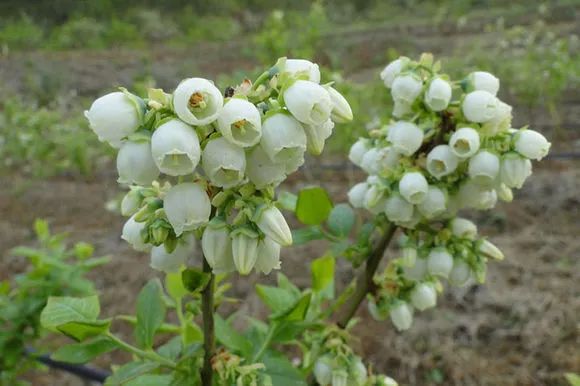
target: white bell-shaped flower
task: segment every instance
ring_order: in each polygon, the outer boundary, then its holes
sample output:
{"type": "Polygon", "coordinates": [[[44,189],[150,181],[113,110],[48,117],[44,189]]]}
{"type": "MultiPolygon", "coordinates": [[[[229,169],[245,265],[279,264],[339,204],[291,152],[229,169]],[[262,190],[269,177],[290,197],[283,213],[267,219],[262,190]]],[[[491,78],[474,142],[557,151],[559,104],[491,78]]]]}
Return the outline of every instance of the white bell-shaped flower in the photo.
{"type": "Polygon", "coordinates": [[[118,181],[121,184],[125,184],[149,185],[158,177],[160,173],[152,157],[151,146],[149,142],[128,142],[123,143],[117,155],[116,165],[119,176],[118,181]]]}
{"type": "Polygon", "coordinates": [[[358,386],[365,386],[368,378],[368,374],[367,369],[360,358],[356,357],[351,363],[349,371],[349,381],[350,381],[349,385],[358,386]]]}
{"type": "Polygon", "coordinates": [[[307,140],[307,149],[310,154],[315,155],[320,155],[323,151],[326,139],[330,137],[332,133],[333,129],[335,125],[333,121],[329,119],[321,125],[305,125],[304,130],[306,134],[307,140]]]}
{"type": "Polygon", "coordinates": [[[379,149],[378,158],[378,171],[391,171],[396,168],[399,164],[399,159],[400,161],[401,156],[392,146],[388,146],[379,149]]]}
{"type": "Polygon", "coordinates": [[[495,96],[499,90],[500,86],[500,80],[492,74],[488,72],[481,71],[471,72],[467,78],[474,90],[482,90],[487,92],[495,96]]]}
{"type": "Polygon", "coordinates": [[[188,259],[193,253],[195,249],[195,239],[192,235],[184,240],[180,240],[173,252],[168,253],[163,245],[153,247],[151,251],[151,258],[150,265],[153,269],[167,273],[171,273],[178,272],[181,267],[186,263],[188,259]]]}
{"type": "Polygon", "coordinates": [[[391,88],[393,83],[395,79],[401,72],[404,67],[409,61],[409,59],[405,57],[401,57],[389,63],[381,72],[380,77],[384,83],[387,88],[391,88]]]}
{"type": "Polygon", "coordinates": [[[364,198],[364,202],[363,206],[369,209],[375,207],[384,197],[384,191],[378,185],[374,184],[368,184],[369,188],[367,190],[364,198]]]}
{"type": "Polygon", "coordinates": [[[538,132],[533,130],[525,129],[518,132],[515,137],[515,150],[526,158],[538,160],[538,161],[545,157],[548,153],[551,145],[543,135],[538,132]]]}
{"type": "Polygon", "coordinates": [[[177,236],[186,231],[193,230],[208,222],[211,210],[211,202],[205,190],[200,184],[194,183],[183,183],[171,187],[164,197],[164,207],[165,213],[177,236]]]}
{"type": "Polygon", "coordinates": [[[405,302],[401,302],[390,310],[390,318],[392,322],[395,326],[398,331],[408,330],[411,326],[413,321],[413,310],[411,306],[405,302]]]}
{"type": "Polygon", "coordinates": [[[263,130],[260,145],[272,162],[286,164],[297,164],[296,160],[303,159],[307,144],[307,139],[304,130],[299,122],[291,116],[281,113],[270,116],[263,122],[263,130]]]}
{"type": "Polygon", "coordinates": [[[401,254],[401,258],[404,266],[407,267],[413,267],[415,264],[418,254],[418,252],[416,248],[412,246],[409,246],[402,248],[401,254]]]}
{"type": "Polygon", "coordinates": [[[450,229],[453,235],[457,237],[464,238],[471,240],[475,240],[477,236],[478,232],[476,224],[471,221],[464,218],[457,217],[450,221],[450,229]]]}
{"type": "Polygon", "coordinates": [[[224,226],[215,228],[210,225],[204,231],[201,239],[202,249],[205,258],[215,274],[233,272],[235,268],[233,261],[232,248],[232,244],[229,232],[226,226],[224,226]]]}
{"type": "Polygon", "coordinates": [[[135,251],[147,252],[151,250],[151,245],[145,243],[141,235],[142,232],[145,227],[145,223],[143,222],[140,223],[135,221],[134,216],[133,216],[128,219],[124,225],[122,230],[122,234],[121,238],[130,244],[135,251]]]}
{"type": "Polygon", "coordinates": [[[411,280],[419,281],[423,279],[427,273],[427,259],[417,257],[413,265],[409,267],[405,266],[404,269],[405,277],[411,280]]]}
{"type": "Polygon", "coordinates": [[[361,182],[353,186],[349,191],[347,195],[350,203],[354,208],[363,208],[365,202],[365,198],[366,194],[369,189],[369,185],[365,182],[361,182]]]}
{"type": "Polygon", "coordinates": [[[131,216],[137,212],[140,208],[142,200],[138,191],[132,189],[122,199],[120,207],[121,215],[126,217],[131,216]]]}
{"type": "Polygon", "coordinates": [[[316,83],[320,83],[321,74],[318,65],[310,61],[303,59],[286,59],[284,64],[284,68],[280,72],[287,72],[293,75],[302,74],[308,75],[308,80],[316,83]]]}
{"type": "Polygon", "coordinates": [[[261,146],[257,146],[248,153],[246,168],[246,174],[250,181],[255,185],[257,189],[262,189],[269,185],[278,186],[286,177],[286,165],[272,162],[261,146]]]}
{"type": "Polygon", "coordinates": [[[391,94],[394,101],[404,102],[408,104],[412,104],[414,102],[421,92],[423,87],[423,83],[420,78],[412,74],[407,74],[405,75],[398,75],[394,80],[391,87],[391,94]]]}
{"type": "Polygon", "coordinates": [[[202,153],[201,161],[203,170],[213,185],[225,188],[230,188],[235,186],[243,181],[246,165],[245,151],[242,148],[231,143],[223,137],[219,137],[208,141],[202,153]]]}
{"type": "Polygon", "coordinates": [[[420,148],[423,141],[424,135],[423,131],[413,123],[404,121],[398,121],[389,127],[388,130],[387,138],[396,151],[406,156],[409,156],[413,154],[420,148]]]}
{"type": "Polygon", "coordinates": [[[469,160],[468,171],[468,175],[474,182],[483,186],[493,186],[499,174],[500,164],[499,157],[493,153],[485,150],[481,150],[469,160]]]}
{"type": "Polygon", "coordinates": [[[393,117],[400,119],[401,119],[407,114],[411,113],[412,111],[412,105],[409,103],[405,101],[399,100],[395,100],[393,103],[393,108],[392,113],[393,117]]]}
{"type": "Polygon", "coordinates": [[[463,159],[469,158],[476,154],[480,147],[480,137],[478,133],[475,129],[468,127],[464,127],[457,130],[451,137],[449,141],[449,145],[452,151],[458,158],[463,159]]]}
{"type": "Polygon", "coordinates": [[[401,196],[411,204],[420,204],[425,198],[427,194],[429,187],[427,181],[421,172],[406,172],[402,177],[398,185],[401,196]]]}
{"type": "Polygon", "coordinates": [[[453,258],[449,252],[444,248],[433,248],[429,253],[427,259],[427,264],[428,272],[432,275],[447,278],[453,266],[453,258]]]}
{"type": "Polygon", "coordinates": [[[254,237],[251,237],[243,233],[238,233],[232,237],[232,247],[234,264],[236,268],[241,275],[247,275],[250,273],[254,266],[258,257],[258,239],[254,237]]]}
{"type": "Polygon", "coordinates": [[[532,164],[530,160],[512,152],[506,154],[502,157],[500,169],[500,176],[501,182],[510,188],[515,188],[520,189],[523,185],[525,181],[532,173],[532,164]]]}
{"type": "Polygon", "coordinates": [[[379,160],[381,155],[380,149],[373,147],[368,150],[364,155],[362,159],[360,167],[366,172],[371,175],[376,175],[380,170],[380,164],[379,160]]]}
{"type": "Polygon", "coordinates": [[[508,187],[505,184],[501,183],[495,188],[495,190],[498,198],[503,201],[506,202],[512,202],[513,200],[513,193],[512,189],[508,187]]]}
{"type": "Polygon", "coordinates": [[[332,360],[327,357],[320,357],[315,363],[313,371],[314,376],[316,381],[319,385],[326,386],[330,385],[332,381],[332,373],[333,369],[332,364],[332,360]]]}
{"type": "Polygon", "coordinates": [[[299,121],[305,124],[312,125],[320,125],[327,121],[330,117],[332,106],[331,98],[327,90],[318,84],[310,81],[302,80],[298,80],[291,85],[283,94],[284,101],[291,114],[299,121]]]}
{"type": "Polygon", "coordinates": [[[416,285],[411,294],[411,303],[413,307],[421,311],[423,311],[429,308],[435,307],[437,302],[437,294],[435,289],[431,284],[421,283],[416,285]]]}
{"type": "Polygon", "coordinates": [[[481,185],[469,180],[461,185],[458,193],[458,197],[461,207],[467,207],[482,210],[492,209],[497,203],[497,194],[494,189],[481,185]]]}
{"type": "Polygon", "coordinates": [[[396,223],[398,225],[404,228],[410,229],[414,229],[419,223],[422,219],[422,217],[419,211],[414,206],[412,215],[410,220],[396,223]]]}
{"type": "Polygon", "coordinates": [[[220,91],[211,81],[201,78],[190,78],[184,80],[178,85],[173,94],[173,107],[176,114],[181,120],[192,125],[206,125],[216,120],[223,106],[223,97],[220,91]]]}
{"type": "Polygon", "coordinates": [[[282,246],[288,246],[292,244],[292,235],[289,227],[283,215],[279,209],[273,206],[263,210],[256,222],[256,224],[261,231],[267,236],[282,246]]]}
{"type": "Polygon", "coordinates": [[[331,116],[331,120],[337,123],[345,123],[353,120],[353,113],[351,108],[348,102],[345,97],[332,87],[327,87],[328,92],[331,100],[332,105],[331,116]]]}
{"type": "Polygon", "coordinates": [[[471,269],[467,263],[462,260],[456,259],[454,262],[453,267],[449,275],[448,280],[451,285],[458,286],[464,286],[468,282],[471,277],[471,269]]]}
{"type": "Polygon", "coordinates": [[[417,209],[425,218],[430,219],[434,218],[440,215],[445,212],[447,205],[447,196],[446,192],[442,189],[434,186],[429,186],[427,192],[423,201],[417,205],[417,209]]]}
{"type": "Polygon", "coordinates": [[[437,77],[432,80],[426,92],[424,97],[425,103],[431,110],[436,112],[441,111],[447,108],[451,99],[452,93],[452,89],[450,84],[446,81],[441,78],[437,77]]]}
{"type": "Polygon", "coordinates": [[[454,172],[458,165],[459,160],[448,145],[438,145],[430,151],[427,157],[427,161],[426,167],[430,174],[439,179],[454,172]]]}
{"type": "Polygon", "coordinates": [[[351,147],[349,153],[349,159],[354,165],[361,166],[363,158],[366,153],[370,148],[370,144],[367,138],[359,138],[351,147]]]}
{"type": "Polygon", "coordinates": [[[253,146],[259,142],[262,135],[262,129],[261,114],[255,105],[246,100],[238,98],[231,98],[222,108],[217,118],[218,129],[225,139],[233,144],[242,147],[249,147],[253,146]]]}
{"type": "Polygon", "coordinates": [[[489,136],[493,136],[501,132],[506,131],[511,128],[512,116],[512,107],[509,105],[499,100],[495,114],[492,119],[486,122],[482,125],[481,132],[485,135],[489,136]]]}
{"type": "Polygon", "coordinates": [[[151,139],[151,149],[154,162],[162,173],[173,176],[191,174],[199,163],[201,152],[198,136],[192,127],[177,119],[173,119],[159,126],[154,132],[151,139]]]}
{"type": "Polygon", "coordinates": [[[280,269],[281,265],[280,260],[280,254],[281,246],[276,242],[268,237],[266,237],[258,243],[258,256],[255,265],[255,269],[265,274],[269,274],[272,270],[276,270],[280,269]]]}
{"type": "Polygon", "coordinates": [[[462,106],[463,113],[466,119],[472,122],[481,123],[486,122],[494,118],[496,114],[498,106],[498,100],[494,95],[482,90],[478,90],[470,93],[465,96],[462,106]]]}
{"type": "Polygon", "coordinates": [[[107,142],[112,146],[117,148],[121,145],[122,139],[136,131],[140,127],[143,107],[139,106],[138,100],[134,101],[123,92],[114,92],[105,95],[95,100],[89,110],[85,111],[84,115],[88,119],[90,127],[102,142],[107,142]]]}
{"type": "Polygon", "coordinates": [[[381,379],[379,380],[383,383],[380,383],[381,386],[399,386],[397,382],[392,378],[387,376],[385,376],[381,379]]]}
{"type": "Polygon", "coordinates": [[[346,371],[341,369],[333,370],[331,386],[349,386],[348,383],[348,375],[346,371]]]}
{"type": "Polygon", "coordinates": [[[487,257],[493,259],[498,260],[502,260],[504,259],[504,255],[502,251],[496,246],[492,243],[485,239],[483,239],[479,245],[478,252],[487,257]]]}
{"type": "Polygon", "coordinates": [[[399,223],[403,223],[409,221],[413,218],[413,213],[414,209],[413,205],[406,200],[398,193],[392,193],[386,200],[384,210],[388,218],[392,222],[399,223]]]}

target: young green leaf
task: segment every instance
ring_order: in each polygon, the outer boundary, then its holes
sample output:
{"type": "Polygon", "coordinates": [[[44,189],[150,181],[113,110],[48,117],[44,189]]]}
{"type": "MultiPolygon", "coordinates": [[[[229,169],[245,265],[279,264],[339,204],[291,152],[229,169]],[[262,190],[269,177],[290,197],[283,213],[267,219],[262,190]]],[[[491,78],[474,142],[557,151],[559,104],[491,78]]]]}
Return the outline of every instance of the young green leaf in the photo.
{"type": "Polygon", "coordinates": [[[66,323],[58,326],[57,329],[60,332],[80,342],[85,340],[88,338],[97,336],[106,333],[109,329],[111,322],[110,318],[106,320],[84,321],[75,321],[66,323]]]}
{"type": "Polygon", "coordinates": [[[130,381],[142,375],[150,372],[156,369],[160,366],[158,363],[152,362],[131,362],[124,365],[119,368],[110,376],[106,380],[104,386],[117,386],[126,385],[130,381]]]}
{"type": "Polygon", "coordinates": [[[297,203],[297,196],[291,193],[287,192],[281,192],[278,196],[277,204],[283,209],[294,212],[296,211],[297,203]]]}
{"type": "Polygon", "coordinates": [[[327,219],[332,209],[333,204],[326,190],[320,187],[303,188],[299,193],[296,208],[296,215],[301,222],[307,225],[319,225],[327,219]]]}
{"type": "Polygon", "coordinates": [[[327,222],[328,226],[332,233],[338,236],[343,237],[347,236],[350,233],[355,222],[355,215],[353,210],[350,205],[346,204],[339,204],[334,207],[330,213],[327,222]]]}
{"type": "Polygon", "coordinates": [[[311,299],[311,293],[306,293],[299,299],[288,309],[284,311],[278,313],[271,316],[272,320],[281,321],[303,321],[307,314],[311,299]]]}
{"type": "Polygon", "coordinates": [[[319,226],[310,226],[294,230],[292,230],[293,245],[301,245],[311,241],[325,238],[324,234],[321,230],[319,226]]]}
{"type": "Polygon", "coordinates": [[[99,337],[95,339],[87,342],[70,344],[59,348],[51,356],[52,359],[58,361],[76,364],[83,364],[88,362],[100,355],[111,351],[117,348],[117,344],[105,337],[99,337]]]}
{"type": "Polygon", "coordinates": [[[171,375],[149,374],[145,374],[133,379],[128,382],[124,383],[124,386],[168,386],[172,385],[173,378],[171,375]]]}
{"type": "Polygon", "coordinates": [[[256,285],[256,291],[261,300],[268,306],[273,313],[279,313],[287,311],[296,301],[296,296],[289,290],[284,289],[277,287],[268,286],[262,285],[256,285]]]}
{"type": "Polygon", "coordinates": [[[46,305],[41,314],[41,322],[42,326],[48,329],[54,329],[59,326],[72,322],[87,322],[96,321],[100,311],[99,301],[97,295],[80,298],[66,297],[49,297],[46,305]]]}
{"type": "Polygon", "coordinates": [[[145,348],[151,348],[153,345],[153,340],[156,333],[163,323],[166,315],[166,307],[162,297],[162,290],[161,285],[158,279],[153,279],[146,284],[139,294],[137,301],[137,308],[136,313],[137,319],[137,323],[135,327],[135,335],[138,345],[145,348]]]}
{"type": "Polygon", "coordinates": [[[220,315],[216,314],[215,317],[215,332],[217,340],[225,346],[230,349],[241,353],[245,355],[249,355],[252,351],[252,346],[250,341],[249,341],[226,322],[220,315]]]}
{"type": "Polygon", "coordinates": [[[319,293],[324,297],[331,300],[334,296],[334,282],[335,262],[335,258],[331,256],[324,256],[314,260],[311,265],[312,279],[312,290],[319,293]]]}
{"type": "Polygon", "coordinates": [[[266,372],[272,379],[272,385],[297,386],[308,386],[305,378],[292,364],[288,359],[281,354],[270,350],[265,353],[261,359],[261,361],[266,367],[266,372]]]}
{"type": "Polygon", "coordinates": [[[187,268],[182,273],[182,281],[185,288],[189,291],[195,293],[201,292],[208,284],[211,278],[210,274],[209,274],[198,269],[187,268]]]}

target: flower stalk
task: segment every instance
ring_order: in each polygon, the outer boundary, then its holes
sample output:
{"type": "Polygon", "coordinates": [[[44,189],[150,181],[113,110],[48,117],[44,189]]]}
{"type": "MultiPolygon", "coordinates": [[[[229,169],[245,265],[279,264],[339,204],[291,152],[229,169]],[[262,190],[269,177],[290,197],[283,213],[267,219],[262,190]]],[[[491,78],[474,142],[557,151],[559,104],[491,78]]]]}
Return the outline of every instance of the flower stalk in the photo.
{"type": "Polygon", "coordinates": [[[202,310],[204,345],[204,359],[201,371],[202,384],[205,386],[211,386],[213,375],[212,361],[215,351],[215,336],[214,313],[214,285],[215,277],[212,270],[204,257],[203,262],[203,272],[210,275],[210,279],[207,285],[201,293],[202,297],[202,310]]]}

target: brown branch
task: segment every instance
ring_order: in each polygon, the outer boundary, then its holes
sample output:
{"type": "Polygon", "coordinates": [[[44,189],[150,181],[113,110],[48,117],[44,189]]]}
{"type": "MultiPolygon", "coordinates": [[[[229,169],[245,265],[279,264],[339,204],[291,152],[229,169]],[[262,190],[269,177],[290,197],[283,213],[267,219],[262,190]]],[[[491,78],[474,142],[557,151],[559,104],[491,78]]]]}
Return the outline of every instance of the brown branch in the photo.
{"type": "Polygon", "coordinates": [[[211,269],[204,256],[203,261],[203,271],[211,275],[210,280],[207,285],[201,293],[202,297],[202,311],[203,325],[204,347],[204,359],[203,366],[201,370],[202,386],[212,386],[213,370],[212,365],[212,361],[215,351],[215,337],[214,314],[214,281],[215,277],[211,269]]]}

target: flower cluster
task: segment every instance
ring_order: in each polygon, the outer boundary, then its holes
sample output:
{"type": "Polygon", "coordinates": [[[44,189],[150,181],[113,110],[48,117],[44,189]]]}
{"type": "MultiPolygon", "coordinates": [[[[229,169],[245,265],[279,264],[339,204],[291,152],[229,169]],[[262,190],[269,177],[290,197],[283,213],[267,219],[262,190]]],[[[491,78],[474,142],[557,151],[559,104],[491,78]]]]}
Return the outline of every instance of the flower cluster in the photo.
{"type": "MultiPolygon", "coordinates": [[[[486,255],[481,249],[491,248],[496,256],[502,253],[486,241],[475,241],[458,249],[447,244],[458,236],[452,232],[453,238],[449,239],[439,237],[441,225],[445,228],[467,224],[465,220],[456,218],[458,211],[465,208],[484,210],[493,208],[499,199],[509,202],[513,199],[512,189],[520,189],[532,171],[531,160],[540,160],[547,155],[551,144],[540,133],[526,128],[516,129],[511,128],[512,108],[497,97],[500,81],[488,72],[473,72],[461,81],[451,81],[448,76],[439,72],[440,64],[434,63],[431,55],[425,53],[418,62],[402,57],[387,65],[380,75],[386,87],[390,90],[394,105],[391,118],[382,128],[369,131],[369,138],[361,138],[351,147],[349,159],[368,174],[366,181],[356,184],[348,193],[350,203],[357,208],[365,208],[373,214],[385,216],[387,220],[406,230],[409,241],[415,241],[415,251],[421,251],[420,257],[413,261],[418,270],[425,268],[430,276],[449,277],[451,282],[474,271],[481,272],[486,255]],[[426,232],[426,238],[413,233],[419,230],[426,232]],[[470,258],[463,258],[468,249],[470,258]]],[[[433,284],[416,285],[413,306],[421,310],[435,304],[436,294],[433,284]]],[[[398,302],[389,305],[396,327],[403,329],[410,325],[412,309],[408,303],[398,302]]]]}
{"type": "Polygon", "coordinates": [[[197,239],[201,239],[201,246],[208,263],[217,274],[237,270],[246,275],[254,269],[267,273],[279,267],[280,247],[292,244],[291,232],[282,214],[274,205],[275,187],[303,164],[305,153],[320,154],[336,123],[352,120],[352,112],[345,98],[328,84],[321,86],[319,66],[306,60],[282,58],[253,83],[246,79],[239,87],[226,89],[225,98],[213,82],[202,78],[183,79],[171,95],[159,89],[150,89],[147,98],[142,99],[124,89],[99,97],[85,114],[92,129],[100,139],[119,149],[117,158],[118,182],[131,188],[121,203],[122,214],[130,217],[123,229],[122,237],[138,251],[151,251],[151,267],[168,272],[175,271],[185,264],[191,254],[197,239]]]}

